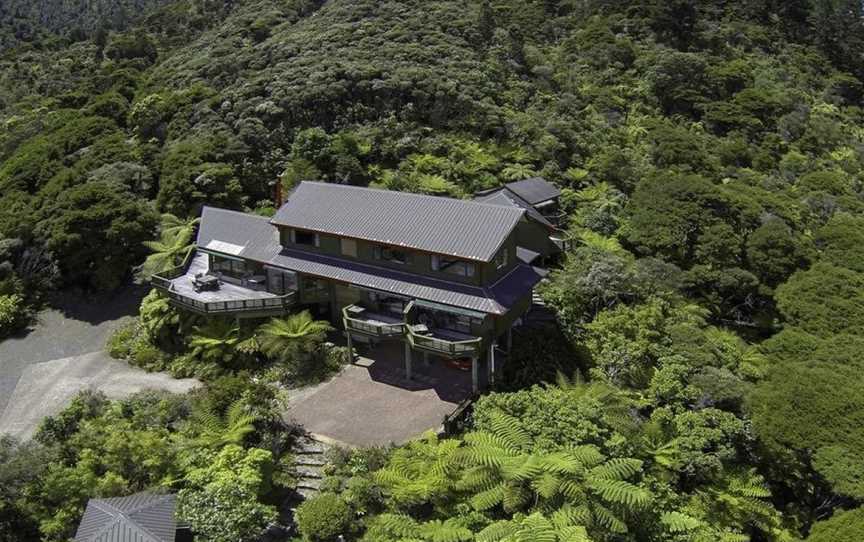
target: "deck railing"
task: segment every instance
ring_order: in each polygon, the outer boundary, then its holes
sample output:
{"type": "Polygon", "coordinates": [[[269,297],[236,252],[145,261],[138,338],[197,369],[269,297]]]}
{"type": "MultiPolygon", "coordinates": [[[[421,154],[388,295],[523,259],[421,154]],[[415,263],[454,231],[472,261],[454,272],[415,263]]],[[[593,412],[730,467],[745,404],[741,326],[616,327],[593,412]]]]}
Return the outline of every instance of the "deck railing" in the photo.
{"type": "Polygon", "coordinates": [[[370,321],[354,317],[350,315],[350,310],[352,306],[343,307],[343,321],[346,329],[377,337],[386,338],[398,337],[403,335],[405,331],[405,325],[403,322],[389,323],[370,321]]]}
{"type": "Polygon", "coordinates": [[[170,287],[165,292],[175,304],[193,311],[205,314],[215,314],[253,312],[268,312],[273,311],[286,312],[296,303],[296,292],[290,292],[284,295],[270,298],[262,298],[206,302],[181,294],[170,287]]]}
{"type": "Polygon", "coordinates": [[[180,265],[163,272],[153,274],[150,281],[153,286],[168,291],[171,287],[171,281],[184,275],[187,271],[191,263],[194,251],[190,251],[180,265]]]}
{"type": "MultiPolygon", "coordinates": [[[[432,335],[421,334],[414,331],[410,325],[406,325],[408,340],[414,348],[425,350],[438,354],[453,358],[469,356],[475,357],[480,355],[481,349],[482,338],[478,337],[472,339],[455,341],[446,339],[432,335]]],[[[434,334],[434,329],[430,332],[434,334]]]]}

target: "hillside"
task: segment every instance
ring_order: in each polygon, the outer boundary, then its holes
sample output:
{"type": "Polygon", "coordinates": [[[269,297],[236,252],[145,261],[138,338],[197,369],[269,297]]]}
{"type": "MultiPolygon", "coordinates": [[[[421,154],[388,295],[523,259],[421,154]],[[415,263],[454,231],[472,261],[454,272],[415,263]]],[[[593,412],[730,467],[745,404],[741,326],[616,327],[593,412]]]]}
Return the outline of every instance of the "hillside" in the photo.
{"type": "MultiPolygon", "coordinates": [[[[274,184],[313,179],[459,197],[508,181],[540,175],[561,187],[574,247],[540,292],[559,324],[554,337],[525,337],[498,392],[481,400],[473,430],[462,443],[474,456],[450,458],[452,443],[432,441],[412,445],[332,482],[349,532],[357,539],[384,541],[424,532],[427,540],[509,540],[494,533],[556,532],[551,540],[637,541],[837,541],[862,539],[864,380],[864,266],[864,16],[860,2],[849,0],[777,2],[663,1],[249,0],[212,4],[190,1],[79,4],[45,1],[0,7],[0,35],[26,37],[27,47],[6,50],[0,65],[0,333],[23,324],[51,287],[111,290],[129,279],[148,254],[143,242],[159,237],[160,212],[191,220],[204,204],[271,213],[274,184]],[[83,29],[76,42],[43,37],[70,25],[83,29]],[[115,31],[94,33],[96,20],[122,18],[115,31]],[[531,456],[518,474],[492,467],[531,456]],[[559,369],[584,384],[552,384],[559,369]]],[[[32,527],[59,512],[44,502],[19,512],[32,527]]]]}

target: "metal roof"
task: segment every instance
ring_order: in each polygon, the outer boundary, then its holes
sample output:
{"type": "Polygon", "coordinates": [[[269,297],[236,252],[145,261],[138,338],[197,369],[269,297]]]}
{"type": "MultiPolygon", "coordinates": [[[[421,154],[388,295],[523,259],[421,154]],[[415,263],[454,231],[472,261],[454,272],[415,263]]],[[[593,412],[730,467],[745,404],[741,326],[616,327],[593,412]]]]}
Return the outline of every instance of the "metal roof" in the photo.
{"type": "Polygon", "coordinates": [[[490,261],[523,215],[524,210],[466,200],[343,185],[304,181],[297,186],[272,220],[274,224],[355,238],[480,261],[490,261]]]}
{"type": "Polygon", "coordinates": [[[496,190],[482,193],[475,196],[475,201],[488,204],[508,206],[520,208],[524,209],[529,217],[549,228],[553,229],[556,227],[532,205],[505,187],[502,187],[496,190]]]}
{"type": "Polygon", "coordinates": [[[521,246],[517,246],[516,250],[517,258],[521,261],[527,264],[530,264],[540,256],[540,253],[531,250],[521,246]]]}
{"type": "Polygon", "coordinates": [[[493,314],[503,314],[519,299],[526,294],[542,276],[528,265],[518,265],[507,275],[490,287],[485,288],[403,272],[326,255],[292,249],[285,249],[280,245],[277,229],[264,218],[254,215],[209,207],[203,210],[197,241],[198,246],[206,246],[213,240],[244,246],[240,256],[260,263],[332,280],[349,283],[368,288],[493,314]]]}
{"type": "Polygon", "coordinates": [[[520,264],[491,287],[479,287],[407,273],[322,255],[297,250],[285,249],[267,263],[306,274],[377,290],[497,315],[505,314],[515,302],[528,293],[542,277],[529,266],[520,264]]]}
{"type": "Polygon", "coordinates": [[[77,542],[174,542],[177,528],[175,516],[175,495],[156,495],[148,493],[138,493],[127,497],[96,499],[91,499],[88,503],[74,539],[77,542]]]}
{"type": "Polygon", "coordinates": [[[506,188],[532,205],[533,205],[559,197],[562,193],[557,187],[540,177],[531,178],[506,184],[506,188]]]}

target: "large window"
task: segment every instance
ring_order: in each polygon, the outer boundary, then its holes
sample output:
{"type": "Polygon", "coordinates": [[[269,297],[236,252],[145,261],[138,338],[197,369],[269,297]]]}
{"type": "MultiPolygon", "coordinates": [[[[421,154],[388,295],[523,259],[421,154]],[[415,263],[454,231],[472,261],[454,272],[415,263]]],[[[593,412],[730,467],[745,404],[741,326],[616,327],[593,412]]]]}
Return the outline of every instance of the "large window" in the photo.
{"type": "Polygon", "coordinates": [[[246,274],[247,268],[246,264],[243,260],[231,259],[216,255],[211,255],[210,272],[218,275],[222,275],[235,278],[241,278],[246,274]]]}
{"type": "Polygon", "coordinates": [[[357,257],[357,243],[355,239],[342,238],[340,242],[341,244],[341,254],[352,257],[357,257]]]}
{"type": "Polygon", "coordinates": [[[464,260],[437,255],[432,255],[431,261],[432,269],[438,271],[466,277],[473,277],[476,271],[475,264],[464,260]]]}
{"type": "Polygon", "coordinates": [[[407,264],[410,260],[410,254],[406,251],[391,247],[376,245],[373,251],[375,259],[401,264],[407,264]]]}
{"type": "Polygon", "coordinates": [[[300,230],[292,230],[292,241],[297,244],[308,246],[319,246],[319,237],[317,233],[300,230]]]}

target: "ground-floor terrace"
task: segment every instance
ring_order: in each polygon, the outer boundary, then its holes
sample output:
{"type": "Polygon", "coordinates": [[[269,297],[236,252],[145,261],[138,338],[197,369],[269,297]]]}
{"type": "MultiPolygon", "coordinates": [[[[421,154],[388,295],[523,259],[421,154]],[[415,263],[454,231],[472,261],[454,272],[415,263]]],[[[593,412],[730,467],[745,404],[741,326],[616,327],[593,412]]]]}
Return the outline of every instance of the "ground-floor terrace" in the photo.
{"type": "Polygon", "coordinates": [[[430,359],[428,365],[418,360],[411,379],[405,377],[402,344],[395,341],[384,341],[374,346],[364,345],[358,346],[358,356],[355,363],[347,366],[336,376],[322,384],[290,392],[287,417],[318,438],[349,446],[373,446],[404,442],[426,431],[440,431],[446,417],[452,414],[460,404],[473,396],[470,372],[439,359],[430,359]]]}

